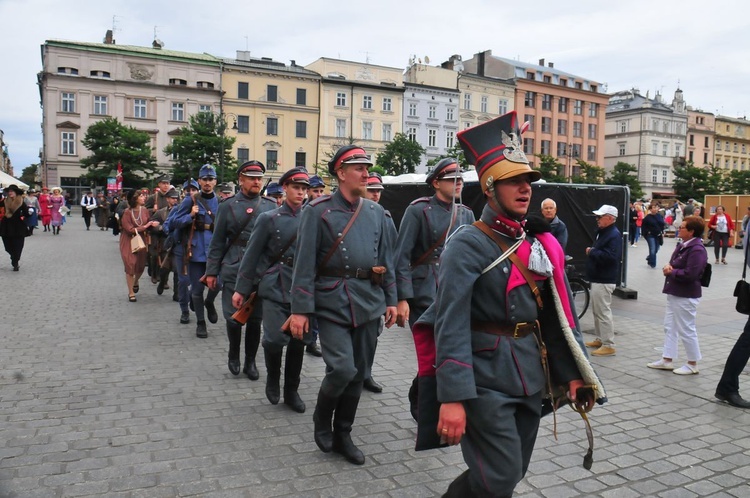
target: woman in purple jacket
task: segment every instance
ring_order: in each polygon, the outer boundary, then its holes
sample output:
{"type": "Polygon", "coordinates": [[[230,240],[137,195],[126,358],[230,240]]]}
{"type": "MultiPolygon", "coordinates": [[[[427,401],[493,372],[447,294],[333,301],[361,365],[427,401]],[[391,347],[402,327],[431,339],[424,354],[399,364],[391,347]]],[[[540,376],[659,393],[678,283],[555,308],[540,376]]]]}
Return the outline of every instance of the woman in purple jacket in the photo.
{"type": "Polygon", "coordinates": [[[696,311],[702,292],[700,279],[707,262],[707,253],[702,242],[702,236],[704,229],[704,220],[696,216],[691,216],[684,219],[679,227],[678,236],[683,240],[677,246],[663,272],[666,278],[663,293],[667,294],[667,306],[664,322],[665,338],[663,350],[663,358],[647,365],[650,368],[666,370],[672,370],[674,374],[683,375],[699,374],[697,363],[701,358],[696,328],[696,311]],[[678,369],[673,366],[673,359],[677,359],[679,336],[686,351],[687,363],[678,369]]]}

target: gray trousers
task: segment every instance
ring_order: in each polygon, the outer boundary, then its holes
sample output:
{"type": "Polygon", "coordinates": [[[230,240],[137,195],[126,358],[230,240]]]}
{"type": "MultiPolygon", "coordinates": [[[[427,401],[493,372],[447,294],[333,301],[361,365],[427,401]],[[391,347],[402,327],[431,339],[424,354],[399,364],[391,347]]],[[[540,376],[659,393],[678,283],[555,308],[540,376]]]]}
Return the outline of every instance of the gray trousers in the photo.
{"type": "Polygon", "coordinates": [[[263,329],[262,344],[264,348],[270,352],[278,352],[289,344],[291,337],[281,331],[281,327],[291,314],[290,305],[276,302],[271,300],[263,299],[263,329]]]}
{"type": "Polygon", "coordinates": [[[611,309],[612,295],[616,284],[591,283],[591,304],[594,317],[595,332],[597,337],[599,338],[604,346],[614,346],[615,335],[612,311],[611,309]]]}
{"type": "Polygon", "coordinates": [[[537,435],[541,413],[542,392],[526,397],[514,397],[477,386],[478,397],[464,402],[467,422],[466,431],[460,443],[464,459],[469,468],[469,480],[471,488],[476,492],[481,490],[481,496],[512,496],[515,486],[525,475],[531,458],[537,435]]]}
{"type": "Polygon", "coordinates": [[[335,323],[318,316],[319,328],[319,339],[321,348],[326,366],[326,373],[321,385],[321,391],[330,397],[338,397],[344,394],[359,397],[361,393],[363,381],[371,375],[369,360],[375,352],[380,321],[379,317],[354,328],[335,323]]]}

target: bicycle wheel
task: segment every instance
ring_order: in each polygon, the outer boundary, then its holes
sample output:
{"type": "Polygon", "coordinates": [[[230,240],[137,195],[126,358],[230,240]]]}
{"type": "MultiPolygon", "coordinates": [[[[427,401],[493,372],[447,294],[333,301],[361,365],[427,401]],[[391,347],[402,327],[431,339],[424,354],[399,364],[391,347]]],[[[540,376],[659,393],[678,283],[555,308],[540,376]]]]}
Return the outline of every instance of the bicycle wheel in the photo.
{"type": "Polygon", "coordinates": [[[573,298],[573,301],[577,315],[579,319],[583,317],[589,306],[590,296],[589,290],[585,283],[578,279],[571,279],[569,282],[573,298]]]}

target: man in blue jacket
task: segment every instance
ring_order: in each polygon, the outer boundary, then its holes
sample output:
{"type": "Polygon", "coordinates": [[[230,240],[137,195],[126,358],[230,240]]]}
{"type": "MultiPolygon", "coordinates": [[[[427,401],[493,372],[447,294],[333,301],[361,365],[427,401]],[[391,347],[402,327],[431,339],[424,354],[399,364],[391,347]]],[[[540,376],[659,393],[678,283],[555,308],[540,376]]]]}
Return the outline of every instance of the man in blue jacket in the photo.
{"type": "Polygon", "coordinates": [[[612,356],[616,354],[614,339],[614,327],[611,306],[611,298],[619,278],[622,255],[622,235],[615,225],[618,215],[617,207],[605,204],[592,213],[596,215],[598,229],[594,245],[586,248],[586,272],[587,278],[591,284],[591,303],[594,316],[596,339],[586,343],[586,347],[597,348],[590,353],[595,356],[612,356]]]}

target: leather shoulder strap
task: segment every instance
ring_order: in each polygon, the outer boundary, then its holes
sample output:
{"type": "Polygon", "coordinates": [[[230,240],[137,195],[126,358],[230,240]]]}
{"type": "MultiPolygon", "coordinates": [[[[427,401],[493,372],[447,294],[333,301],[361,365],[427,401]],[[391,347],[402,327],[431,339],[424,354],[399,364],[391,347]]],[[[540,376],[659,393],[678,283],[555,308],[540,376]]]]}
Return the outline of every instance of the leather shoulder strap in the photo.
{"type": "Polygon", "coordinates": [[[335,241],[328,252],[323,259],[321,263],[318,267],[318,274],[321,269],[326,267],[326,265],[329,261],[344,238],[358,216],[364,203],[364,202],[360,197],[358,205],[355,211],[339,237],[335,241]]]}
{"type": "MultiPolygon", "coordinates": [[[[512,263],[520,270],[532,292],[537,302],[539,309],[543,308],[542,298],[539,289],[534,280],[531,272],[514,251],[508,256],[512,263]]],[[[499,234],[495,233],[487,224],[480,220],[478,220],[472,224],[494,241],[504,253],[508,250],[508,245],[499,234]]]]}

